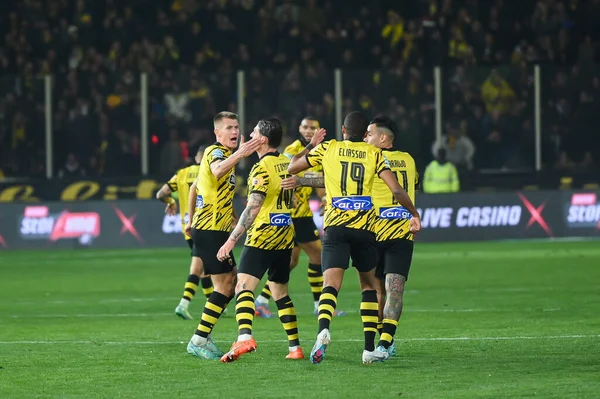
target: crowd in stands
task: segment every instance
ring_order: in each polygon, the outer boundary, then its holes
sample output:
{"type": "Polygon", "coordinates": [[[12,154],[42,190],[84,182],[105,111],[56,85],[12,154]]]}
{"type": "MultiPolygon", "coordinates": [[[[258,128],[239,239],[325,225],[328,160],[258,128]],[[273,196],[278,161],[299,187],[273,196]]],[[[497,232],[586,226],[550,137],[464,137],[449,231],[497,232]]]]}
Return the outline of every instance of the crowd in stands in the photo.
{"type": "Polygon", "coordinates": [[[308,0],[19,0],[0,2],[0,176],[45,177],[45,75],[51,75],[53,152],[56,177],[140,175],[141,127],[141,73],[148,74],[148,126],[150,138],[150,173],[166,175],[190,160],[197,146],[212,142],[212,116],[220,110],[238,110],[237,70],[245,71],[244,99],[247,125],[241,129],[247,134],[260,117],[275,115],[286,121],[288,141],[294,138],[302,115],[315,115],[333,136],[340,127],[335,124],[334,68],[342,68],[343,112],[360,109],[371,115],[386,113],[397,121],[400,131],[397,145],[413,154],[421,167],[431,161],[439,148],[445,148],[449,159],[463,170],[497,169],[514,170],[534,168],[535,106],[534,65],[541,65],[543,160],[545,169],[586,170],[600,163],[599,135],[595,129],[600,100],[600,71],[594,65],[600,61],[600,0],[416,0],[412,1],[308,0]],[[441,66],[443,138],[435,140],[435,90],[434,69],[441,66]]]}

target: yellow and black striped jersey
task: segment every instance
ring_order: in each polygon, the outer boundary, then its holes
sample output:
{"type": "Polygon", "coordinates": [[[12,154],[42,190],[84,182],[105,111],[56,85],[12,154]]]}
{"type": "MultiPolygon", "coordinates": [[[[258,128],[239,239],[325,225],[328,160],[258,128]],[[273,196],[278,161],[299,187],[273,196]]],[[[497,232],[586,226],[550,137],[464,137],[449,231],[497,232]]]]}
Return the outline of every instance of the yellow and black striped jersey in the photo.
{"type": "MultiPolygon", "coordinates": [[[[377,217],[375,223],[375,230],[377,237],[377,241],[385,241],[402,238],[412,240],[414,239],[413,235],[409,230],[409,221],[411,214],[396,201],[389,188],[383,180],[376,176],[373,183],[373,200],[377,217]]],[[[388,161],[390,168],[411,199],[415,204],[415,188],[418,183],[418,176],[414,159],[408,153],[384,148],[383,153],[388,161]]]]}
{"type": "Polygon", "coordinates": [[[258,194],[265,196],[263,204],[253,224],[247,231],[245,245],[268,250],[280,250],[293,248],[295,235],[290,212],[292,208],[293,196],[293,190],[285,190],[281,188],[281,181],[289,176],[287,170],[290,160],[285,156],[277,152],[266,153],[253,167],[248,178],[248,187],[249,195],[258,194]]]}
{"type": "Polygon", "coordinates": [[[197,178],[200,165],[192,165],[185,168],[180,169],[167,183],[172,192],[178,192],[178,198],[182,227],[182,231],[186,239],[186,240],[191,238],[184,231],[185,226],[189,220],[188,206],[189,196],[189,191],[191,186],[196,179],[197,178]]]}
{"type": "MultiPolygon", "coordinates": [[[[313,187],[298,187],[295,191],[295,195],[297,203],[296,207],[292,209],[291,214],[292,218],[309,217],[313,216],[309,203],[310,197],[313,191],[313,187]]],[[[301,152],[305,148],[305,144],[299,139],[298,139],[284,149],[284,155],[291,159],[294,156],[301,152]]],[[[321,176],[323,171],[320,165],[311,168],[298,174],[301,177],[317,177],[321,176]]]]}
{"type": "Polygon", "coordinates": [[[387,162],[381,150],[364,142],[342,141],[333,140],[319,144],[306,155],[307,162],[311,166],[322,165],[323,169],[327,199],[324,220],[324,228],[331,226],[336,226],[374,231],[375,213],[372,198],[372,188],[375,176],[388,169],[387,162]]]}
{"type": "Polygon", "coordinates": [[[195,211],[192,223],[192,227],[199,230],[224,231],[228,232],[231,230],[233,217],[233,200],[236,180],[235,175],[235,168],[218,180],[209,167],[214,162],[227,159],[231,155],[231,151],[226,147],[219,143],[215,143],[206,149],[199,169],[196,187],[196,200],[195,211]]]}

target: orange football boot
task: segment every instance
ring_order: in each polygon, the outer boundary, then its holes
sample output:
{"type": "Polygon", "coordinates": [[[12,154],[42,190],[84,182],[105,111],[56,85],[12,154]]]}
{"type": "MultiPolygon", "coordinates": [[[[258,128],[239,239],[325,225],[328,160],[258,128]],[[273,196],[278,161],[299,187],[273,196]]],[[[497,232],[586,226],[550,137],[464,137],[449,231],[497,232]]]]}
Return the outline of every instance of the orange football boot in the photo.
{"type": "Polygon", "coordinates": [[[289,353],[286,357],[286,359],[290,359],[295,360],[304,359],[304,355],[302,350],[300,346],[293,351],[289,352],[289,353]]]}
{"type": "Polygon", "coordinates": [[[237,360],[244,354],[251,352],[256,351],[257,347],[257,344],[253,336],[250,340],[242,341],[238,341],[233,343],[231,349],[221,357],[221,362],[226,363],[232,362],[237,360]]]}

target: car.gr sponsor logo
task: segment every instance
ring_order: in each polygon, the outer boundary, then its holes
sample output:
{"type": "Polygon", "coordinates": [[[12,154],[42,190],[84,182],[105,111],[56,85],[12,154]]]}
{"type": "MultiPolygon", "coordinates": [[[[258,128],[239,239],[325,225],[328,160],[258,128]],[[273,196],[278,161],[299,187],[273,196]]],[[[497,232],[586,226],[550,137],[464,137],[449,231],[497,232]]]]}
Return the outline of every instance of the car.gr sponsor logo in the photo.
{"type": "Polygon", "coordinates": [[[291,226],[292,224],[292,219],[290,215],[291,214],[281,213],[271,213],[270,216],[270,224],[271,226],[282,227],[291,226]]]}
{"type": "Polygon", "coordinates": [[[205,207],[204,206],[204,200],[202,195],[197,195],[196,202],[196,207],[197,209],[205,207]]]}
{"type": "Polygon", "coordinates": [[[362,211],[371,210],[373,206],[372,201],[370,196],[354,196],[350,197],[336,197],[332,198],[332,207],[345,211],[362,211]]]}
{"type": "Polygon", "coordinates": [[[568,226],[572,228],[600,228],[600,204],[595,193],[578,193],[572,195],[570,203],[566,204],[567,211],[566,216],[568,226]]]}
{"type": "Polygon", "coordinates": [[[409,211],[399,205],[398,207],[380,207],[379,217],[383,219],[410,219],[412,216],[409,211]]]}

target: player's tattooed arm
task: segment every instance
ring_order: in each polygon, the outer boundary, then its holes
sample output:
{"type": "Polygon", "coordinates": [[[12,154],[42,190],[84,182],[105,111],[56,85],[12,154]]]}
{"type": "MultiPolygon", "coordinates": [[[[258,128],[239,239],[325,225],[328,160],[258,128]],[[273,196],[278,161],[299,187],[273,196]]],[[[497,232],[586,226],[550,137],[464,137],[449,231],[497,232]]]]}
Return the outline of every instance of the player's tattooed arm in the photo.
{"type": "Polygon", "coordinates": [[[399,320],[402,310],[402,305],[403,295],[406,279],[405,277],[399,274],[391,273],[386,275],[385,282],[385,286],[387,297],[384,309],[384,318],[388,319],[399,320]]]}
{"type": "Polygon", "coordinates": [[[296,189],[297,187],[306,186],[318,188],[324,188],[324,176],[314,177],[304,177],[292,176],[282,180],[281,187],[284,189],[296,189]]]}
{"type": "Polygon", "coordinates": [[[318,188],[324,188],[325,186],[324,180],[324,176],[321,176],[317,177],[296,177],[297,185],[300,186],[306,186],[318,188]]]}
{"type": "Polygon", "coordinates": [[[169,186],[168,184],[164,184],[161,188],[156,194],[156,198],[162,202],[166,203],[170,203],[174,202],[174,200],[171,196],[172,191],[169,186]]]}
{"type": "Polygon", "coordinates": [[[265,194],[255,193],[251,193],[248,200],[246,207],[240,216],[237,224],[228,239],[237,242],[242,235],[251,227],[255,220],[264,202],[265,198],[265,194]]]}

